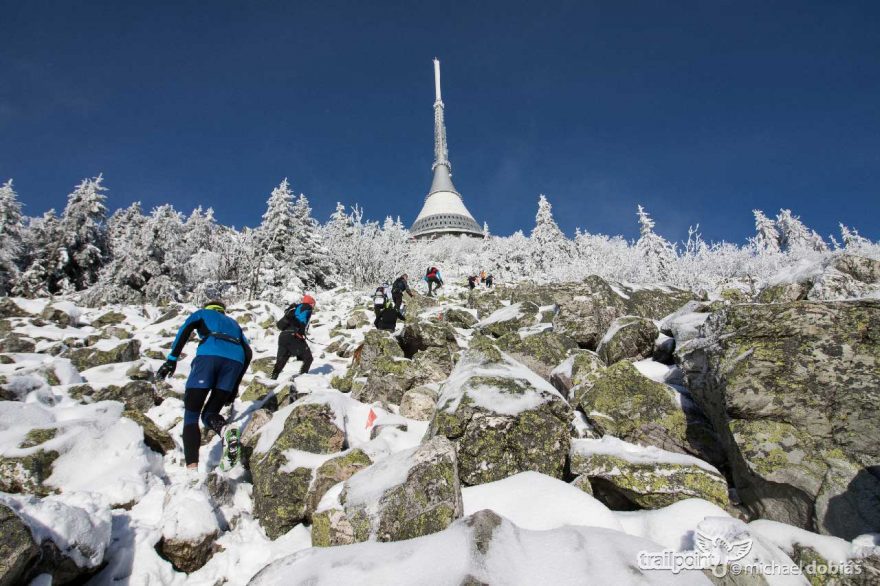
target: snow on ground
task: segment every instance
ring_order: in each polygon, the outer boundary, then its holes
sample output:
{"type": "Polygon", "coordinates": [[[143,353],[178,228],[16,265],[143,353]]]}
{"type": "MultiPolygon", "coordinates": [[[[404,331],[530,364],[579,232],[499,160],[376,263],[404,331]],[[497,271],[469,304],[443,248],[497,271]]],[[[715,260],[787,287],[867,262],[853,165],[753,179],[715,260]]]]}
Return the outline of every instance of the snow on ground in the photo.
{"type": "MultiPolygon", "coordinates": [[[[205,473],[219,462],[221,445],[217,437],[203,443],[199,473],[184,469],[181,442],[184,385],[197,347],[190,341],[160,404],[148,409],[147,416],[174,439],[175,447],[163,458],[146,447],[140,426],[122,416],[123,404],[114,401],[86,402],[70,397],[71,387],[85,381],[94,388],[126,384],[131,361],[77,371],[64,354],[16,353],[0,369],[6,388],[23,400],[0,402],[0,457],[25,457],[45,449],[59,452],[46,485],[59,491],[45,498],[0,494],[0,501],[17,510],[35,529],[37,539],[51,538],[82,567],[106,563],[90,584],[246,585],[260,571],[259,584],[311,583],[410,584],[415,576],[424,584],[460,583],[467,575],[488,583],[534,584],[616,583],[631,572],[640,550],[692,550],[695,529],[708,518],[729,518],[726,512],[705,501],[693,498],[656,511],[614,512],[585,492],[565,482],[533,472],[462,490],[465,516],[488,508],[503,517],[487,551],[474,558],[473,529],[461,520],[440,533],[398,543],[368,543],[325,549],[311,549],[310,527],[301,524],[272,542],[252,514],[251,484],[241,481],[241,468],[229,472],[234,492],[227,503],[214,504],[204,484],[205,473]],[[161,539],[195,538],[218,531],[217,551],[204,567],[189,575],[176,571],[155,549],[161,539]],[[33,429],[54,430],[54,436],[37,446],[21,447],[33,429]],[[51,371],[61,384],[47,385],[46,373],[51,371]]],[[[363,449],[376,464],[350,481],[349,501],[369,502],[383,488],[404,480],[400,462],[422,442],[429,424],[400,416],[395,407],[362,403],[330,387],[331,378],[344,375],[351,361],[326,351],[334,330],[357,307],[370,307],[367,292],[321,292],[309,336],[315,359],[310,372],[294,379],[297,402],[329,405],[349,447],[363,449]]],[[[110,310],[125,315],[120,328],[129,331],[145,351],[165,354],[178,328],[194,306],[183,306],[179,315],[158,321],[168,308],[128,306],[81,309],[65,301],[52,304],[76,318],[80,326],[15,327],[45,349],[67,338],[81,339],[99,332],[91,323],[110,310]]],[[[504,364],[487,366],[462,360],[441,390],[444,398],[458,397],[471,376],[501,376],[519,380],[532,389],[522,395],[476,391],[471,398],[496,412],[512,414],[561,397],[556,389],[524,366],[505,355],[504,364]]],[[[795,542],[811,545],[832,560],[870,550],[877,544],[853,545],[766,522],[754,522],[747,529],[762,536],[777,557],[795,542]]],[[[277,333],[258,324],[281,316],[281,308],[267,302],[237,304],[229,308],[233,317],[251,314],[243,326],[258,359],[275,356],[277,333]]],[[[575,441],[576,448],[619,454],[655,463],[685,457],[605,439],[575,441]]],[[[294,404],[282,407],[262,430],[255,450],[265,452],[277,438],[294,404]]],[[[702,574],[645,573],[644,583],[707,583],[702,574]]],[[[676,370],[649,360],[635,366],[651,379],[666,383],[676,370]]],[[[317,467],[329,457],[287,450],[287,466],[317,467]]],[[[431,316],[464,304],[451,298],[459,290],[452,285],[431,316]]],[[[239,425],[246,425],[257,403],[235,402],[239,425]]],[[[488,320],[510,319],[521,314],[518,304],[506,304],[488,320]]],[[[319,511],[338,503],[342,482],[324,495],[319,511]]],[[[46,301],[13,300],[32,314],[44,310],[46,301]]],[[[345,336],[357,343],[372,326],[345,330],[345,336]]],[[[98,342],[97,347],[110,350],[126,340],[114,337],[98,342]]],[[[292,360],[278,384],[286,384],[300,365],[292,360]]],[[[676,327],[690,327],[697,314],[682,314],[676,327]]],[[[163,360],[141,358],[153,372],[163,360]]],[[[472,330],[458,330],[459,342],[467,342],[472,330]]],[[[249,372],[242,383],[242,390],[257,376],[249,372]]]]}
{"type": "Polygon", "coordinates": [[[465,516],[488,508],[525,529],[540,530],[553,529],[570,525],[601,527],[620,531],[624,528],[612,512],[603,504],[587,493],[565,482],[537,472],[524,472],[505,479],[462,489],[465,516]]]}

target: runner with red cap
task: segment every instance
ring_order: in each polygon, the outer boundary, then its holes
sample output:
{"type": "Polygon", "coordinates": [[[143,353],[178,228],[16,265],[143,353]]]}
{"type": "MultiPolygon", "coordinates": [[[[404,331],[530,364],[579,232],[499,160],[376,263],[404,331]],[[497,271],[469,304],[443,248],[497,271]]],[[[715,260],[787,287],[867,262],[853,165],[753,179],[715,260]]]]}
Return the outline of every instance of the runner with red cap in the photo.
{"type": "Polygon", "coordinates": [[[307,294],[302,297],[300,303],[290,305],[285,311],[284,315],[276,324],[280,331],[276,361],[271,378],[276,381],[289,359],[293,357],[301,361],[300,374],[307,373],[313,361],[313,357],[305,338],[311,316],[316,306],[316,299],[312,296],[307,294]]]}

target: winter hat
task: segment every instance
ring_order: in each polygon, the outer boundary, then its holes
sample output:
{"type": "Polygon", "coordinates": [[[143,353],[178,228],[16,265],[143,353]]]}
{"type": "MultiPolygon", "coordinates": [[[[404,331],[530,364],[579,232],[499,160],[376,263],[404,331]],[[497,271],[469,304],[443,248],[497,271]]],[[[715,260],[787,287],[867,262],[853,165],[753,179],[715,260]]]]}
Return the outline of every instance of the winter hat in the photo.
{"type": "Polygon", "coordinates": [[[302,303],[310,305],[314,308],[316,305],[316,301],[314,297],[310,295],[307,294],[302,297],[302,303]]]}
{"type": "Polygon", "coordinates": [[[226,308],[226,303],[219,299],[214,299],[207,302],[202,308],[207,309],[218,311],[225,314],[226,308]]]}

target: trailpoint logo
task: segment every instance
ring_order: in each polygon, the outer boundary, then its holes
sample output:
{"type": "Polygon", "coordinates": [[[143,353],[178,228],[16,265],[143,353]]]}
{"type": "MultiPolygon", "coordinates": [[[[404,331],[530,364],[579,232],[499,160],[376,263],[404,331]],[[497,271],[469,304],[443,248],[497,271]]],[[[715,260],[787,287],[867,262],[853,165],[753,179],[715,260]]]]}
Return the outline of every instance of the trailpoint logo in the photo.
{"type": "Polygon", "coordinates": [[[665,550],[661,552],[640,552],[638,558],[639,568],[643,570],[667,570],[677,574],[684,570],[697,570],[710,569],[715,577],[725,577],[730,569],[730,564],[744,558],[751,551],[753,543],[751,538],[747,537],[738,540],[730,541],[719,535],[710,535],[698,529],[695,533],[695,550],[683,552],[671,550],[665,550]]]}

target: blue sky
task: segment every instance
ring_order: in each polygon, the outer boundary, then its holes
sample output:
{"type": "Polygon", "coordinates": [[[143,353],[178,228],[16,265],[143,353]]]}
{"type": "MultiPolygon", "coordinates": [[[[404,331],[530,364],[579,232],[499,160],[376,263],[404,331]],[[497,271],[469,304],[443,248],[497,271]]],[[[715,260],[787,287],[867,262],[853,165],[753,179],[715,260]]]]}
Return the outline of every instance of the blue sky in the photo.
{"type": "Polygon", "coordinates": [[[548,195],[560,226],[570,235],[577,226],[595,232],[636,236],[635,204],[642,203],[657,220],[657,231],[674,240],[685,238],[688,225],[699,223],[706,238],[741,242],[753,232],[752,208],[792,210],[825,236],[842,220],[875,240],[880,233],[880,2],[810,1],[578,2],[94,2],[76,3],[0,0],[0,178],[12,177],[30,215],[64,206],[66,195],[81,178],[104,172],[112,209],[140,199],[147,208],[169,201],[186,213],[197,205],[213,206],[220,221],[239,226],[257,224],[270,190],[284,177],[310,198],[317,218],[325,220],[338,201],[361,204],[372,219],[397,214],[409,225],[419,210],[430,181],[433,87],[431,57],[441,58],[450,152],[456,184],[473,214],[499,235],[532,228],[539,192],[548,195]]]}

